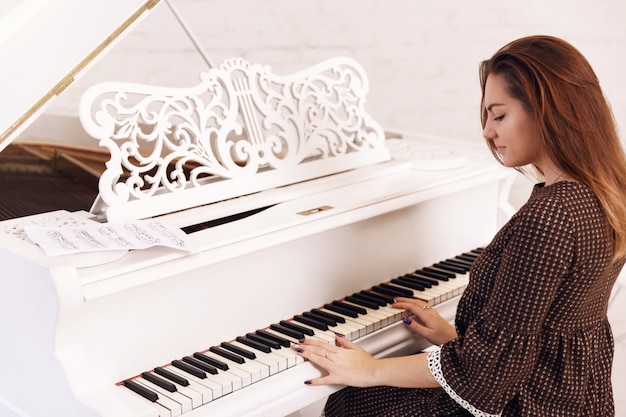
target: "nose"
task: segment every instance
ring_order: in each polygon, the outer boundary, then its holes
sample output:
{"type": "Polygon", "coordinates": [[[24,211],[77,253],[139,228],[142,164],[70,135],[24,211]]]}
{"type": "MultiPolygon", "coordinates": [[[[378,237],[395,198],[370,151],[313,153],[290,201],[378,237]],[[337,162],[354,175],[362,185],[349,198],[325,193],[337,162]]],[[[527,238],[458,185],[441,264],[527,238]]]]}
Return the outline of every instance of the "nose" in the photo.
{"type": "Polygon", "coordinates": [[[487,121],[484,126],[482,134],[484,138],[488,140],[492,140],[496,138],[497,136],[495,129],[494,129],[489,121],[487,121]]]}

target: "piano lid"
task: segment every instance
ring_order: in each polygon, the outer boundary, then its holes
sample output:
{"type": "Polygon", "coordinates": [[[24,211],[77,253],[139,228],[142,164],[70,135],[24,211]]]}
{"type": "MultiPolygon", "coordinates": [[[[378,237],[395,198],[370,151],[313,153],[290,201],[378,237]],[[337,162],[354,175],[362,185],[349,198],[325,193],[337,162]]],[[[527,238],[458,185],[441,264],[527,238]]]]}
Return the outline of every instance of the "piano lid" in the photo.
{"type": "Polygon", "coordinates": [[[9,0],[0,5],[0,59],[2,64],[0,74],[0,152],[11,143],[45,108],[54,97],[58,95],[80,75],[88,66],[94,62],[146,14],[160,0],[9,0]]]}

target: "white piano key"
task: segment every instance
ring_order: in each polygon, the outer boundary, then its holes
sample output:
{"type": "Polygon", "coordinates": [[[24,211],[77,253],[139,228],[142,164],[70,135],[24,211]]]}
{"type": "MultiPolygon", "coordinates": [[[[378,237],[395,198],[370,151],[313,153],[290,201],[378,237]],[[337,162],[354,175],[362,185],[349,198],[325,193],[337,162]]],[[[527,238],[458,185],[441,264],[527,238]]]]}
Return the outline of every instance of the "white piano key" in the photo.
{"type": "Polygon", "coordinates": [[[286,359],[273,354],[272,352],[266,353],[258,350],[252,347],[246,345],[238,341],[232,341],[231,344],[238,347],[254,352],[256,358],[255,360],[260,362],[264,364],[268,367],[270,376],[275,374],[287,368],[287,363],[286,359]]]}
{"type": "Polygon", "coordinates": [[[291,368],[301,362],[298,360],[302,358],[290,348],[283,347],[280,349],[273,349],[272,352],[274,354],[283,357],[287,362],[287,368],[291,368]]]}
{"type": "MultiPolygon", "coordinates": [[[[430,303],[430,304],[435,305],[439,304],[457,296],[459,293],[459,287],[463,287],[463,282],[458,278],[454,278],[447,281],[438,281],[438,285],[435,285],[422,291],[417,290],[413,290],[415,297],[430,303]]],[[[401,284],[397,284],[393,284],[401,286],[401,284]]],[[[403,287],[409,289],[411,288],[405,287],[403,287]]]]}
{"type": "MultiPolygon", "coordinates": [[[[154,402],[148,400],[142,396],[136,393],[122,385],[117,385],[117,388],[122,391],[122,396],[131,396],[133,400],[137,399],[141,404],[146,406],[138,410],[133,408],[133,412],[137,412],[146,417],[171,417],[171,414],[169,410],[154,402]]],[[[132,404],[136,404],[137,401],[133,401],[132,404]]]]}
{"type": "Polygon", "coordinates": [[[376,318],[370,317],[366,315],[359,314],[356,318],[348,316],[345,316],[346,320],[350,320],[350,321],[364,324],[366,327],[366,334],[372,333],[380,328],[379,322],[376,318]]]}
{"type": "Polygon", "coordinates": [[[403,319],[401,318],[407,315],[407,314],[405,310],[400,309],[392,307],[388,305],[386,306],[381,307],[381,310],[387,311],[390,315],[390,319],[391,323],[389,324],[392,324],[401,320],[403,319]]]}
{"type": "MultiPolygon", "coordinates": [[[[329,326],[330,330],[334,332],[342,335],[349,340],[354,340],[360,337],[362,329],[365,329],[362,325],[348,321],[343,323],[339,323],[335,326],[329,326]]],[[[327,310],[322,310],[329,313],[331,312],[327,310]]],[[[343,315],[339,317],[344,317],[343,315]]]]}
{"type": "MultiPolygon", "coordinates": [[[[289,336],[283,334],[272,329],[266,328],[268,329],[263,329],[266,331],[271,334],[281,337],[288,340],[293,344],[298,344],[300,340],[297,340],[289,336]]],[[[294,356],[295,361],[296,365],[300,363],[304,362],[304,359],[299,355],[292,351],[291,352],[294,356]]],[[[280,350],[288,349],[289,348],[284,348],[280,350]]]]}
{"type": "Polygon", "coordinates": [[[393,324],[402,319],[402,318],[405,313],[405,311],[401,309],[394,308],[388,305],[386,306],[379,307],[379,311],[380,313],[384,313],[388,318],[388,325],[389,325],[393,324]]]}
{"type": "MultiPolygon", "coordinates": [[[[168,381],[172,383],[176,387],[178,391],[190,398],[192,398],[194,405],[197,400],[198,396],[199,396],[201,404],[205,404],[212,401],[214,396],[213,390],[205,386],[198,384],[191,380],[187,378],[188,385],[184,386],[161,375],[155,373],[155,374],[168,381]]],[[[218,396],[221,396],[221,388],[219,388],[219,392],[218,396]]]]}
{"type": "Polygon", "coordinates": [[[346,320],[346,323],[352,324],[358,331],[358,335],[355,339],[365,336],[373,331],[373,325],[371,320],[365,321],[360,319],[360,317],[355,318],[324,308],[319,309],[322,311],[342,317],[346,320]]]}
{"type": "Polygon", "coordinates": [[[261,373],[260,369],[256,369],[249,366],[245,366],[229,360],[221,356],[209,351],[203,352],[203,354],[228,364],[229,370],[225,373],[230,373],[235,375],[239,377],[241,381],[242,386],[244,387],[249,385],[260,380],[261,378],[261,373]]]}
{"type": "Polygon", "coordinates": [[[417,298],[426,302],[433,305],[436,305],[446,301],[449,296],[454,290],[455,287],[447,285],[442,285],[446,283],[442,281],[439,285],[433,286],[429,288],[425,288],[424,290],[416,290],[398,283],[393,284],[409,290],[413,291],[413,297],[417,298]]]}
{"type": "Polygon", "coordinates": [[[166,390],[162,388],[157,385],[150,382],[141,377],[138,377],[133,379],[136,382],[155,392],[159,395],[159,399],[166,397],[179,404],[180,409],[182,414],[190,411],[194,408],[192,403],[192,399],[183,395],[179,391],[171,392],[166,390]]]}
{"type": "MultiPolygon", "coordinates": [[[[414,290],[415,296],[421,299],[425,299],[422,297],[430,297],[428,298],[440,297],[443,295],[452,291],[455,286],[450,284],[446,281],[442,281],[430,278],[435,281],[436,285],[432,285],[421,290],[414,290]]],[[[394,284],[395,285],[403,285],[401,284],[394,284]]]]}
{"type": "Polygon", "coordinates": [[[211,390],[206,389],[202,390],[193,388],[189,386],[185,387],[176,384],[178,392],[186,396],[192,400],[192,408],[196,408],[213,400],[211,390]]]}
{"type": "Polygon", "coordinates": [[[381,313],[377,310],[362,306],[358,304],[348,301],[343,301],[344,303],[356,306],[357,307],[363,308],[366,312],[365,316],[373,320],[374,330],[375,331],[387,326],[389,323],[388,319],[388,315],[384,313],[381,313]]]}
{"type": "Polygon", "coordinates": [[[294,324],[310,330],[314,332],[313,336],[306,335],[305,338],[312,338],[327,342],[327,343],[335,344],[335,335],[332,331],[326,330],[326,331],[318,329],[314,327],[300,322],[294,321],[294,324]]]}
{"type": "MultiPolygon", "coordinates": [[[[162,395],[157,391],[151,388],[147,388],[158,393],[158,398],[155,403],[158,404],[169,410],[169,414],[166,414],[172,417],[179,417],[182,413],[182,408],[181,404],[173,400],[166,396],[162,395]]],[[[139,381],[135,381],[133,378],[133,381],[145,387],[146,386],[139,381]]]]}
{"type": "Polygon", "coordinates": [[[469,274],[457,274],[455,278],[450,279],[450,280],[440,284],[442,288],[449,289],[448,293],[446,294],[446,298],[444,301],[454,298],[461,294],[467,285],[469,278],[469,274]]]}

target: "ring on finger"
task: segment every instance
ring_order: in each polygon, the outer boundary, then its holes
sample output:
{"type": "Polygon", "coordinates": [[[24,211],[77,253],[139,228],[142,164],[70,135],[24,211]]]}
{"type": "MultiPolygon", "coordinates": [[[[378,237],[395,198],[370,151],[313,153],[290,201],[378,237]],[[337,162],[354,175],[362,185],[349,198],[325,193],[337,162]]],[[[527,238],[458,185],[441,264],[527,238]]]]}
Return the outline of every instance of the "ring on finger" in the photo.
{"type": "Polygon", "coordinates": [[[432,307],[428,304],[425,304],[422,308],[425,310],[429,309],[432,307]]]}

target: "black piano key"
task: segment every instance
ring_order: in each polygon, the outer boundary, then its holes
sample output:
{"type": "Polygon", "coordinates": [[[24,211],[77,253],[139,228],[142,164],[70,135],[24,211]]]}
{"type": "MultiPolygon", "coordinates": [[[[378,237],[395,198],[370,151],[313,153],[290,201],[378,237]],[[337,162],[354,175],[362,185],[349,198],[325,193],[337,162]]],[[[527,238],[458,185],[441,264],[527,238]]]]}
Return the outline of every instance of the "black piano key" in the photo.
{"type": "MultiPolygon", "coordinates": [[[[264,336],[260,334],[250,333],[246,333],[246,337],[252,340],[263,344],[273,349],[279,349],[281,348],[281,344],[277,341],[273,339],[264,336]]],[[[288,345],[289,347],[289,342],[288,345]]]]}
{"type": "Polygon", "coordinates": [[[178,360],[175,360],[171,362],[172,366],[173,366],[198,378],[202,379],[206,379],[207,377],[206,373],[200,369],[197,368],[182,361],[178,360]]]}
{"type": "Polygon", "coordinates": [[[193,355],[194,358],[215,367],[216,368],[223,371],[227,371],[229,368],[228,364],[225,363],[214,358],[204,354],[204,353],[199,352],[195,352],[193,355]]]}
{"type": "Polygon", "coordinates": [[[346,296],[345,300],[351,303],[356,304],[363,307],[369,308],[374,310],[378,310],[379,308],[378,304],[358,297],[352,296],[346,296]]]}
{"type": "Polygon", "coordinates": [[[439,269],[447,270],[451,272],[459,274],[463,274],[466,273],[466,269],[451,265],[443,261],[441,262],[435,263],[433,266],[439,269]]]}
{"type": "Polygon", "coordinates": [[[373,291],[378,292],[389,295],[395,297],[399,296],[404,297],[413,297],[413,292],[409,290],[405,289],[389,284],[381,284],[373,287],[372,288],[373,291]]]}
{"type": "Polygon", "coordinates": [[[400,286],[406,287],[419,291],[423,291],[426,287],[422,284],[416,282],[405,278],[395,278],[397,279],[392,279],[391,282],[400,286]]]}
{"type": "Polygon", "coordinates": [[[141,375],[144,379],[170,392],[176,392],[177,390],[176,386],[170,382],[150,372],[143,372],[141,375]]]}
{"type": "Polygon", "coordinates": [[[211,352],[221,356],[234,362],[241,364],[245,363],[245,359],[242,357],[238,355],[216,346],[213,346],[209,348],[211,352]]]}
{"type": "Polygon", "coordinates": [[[437,283],[432,285],[438,285],[439,282],[444,282],[449,281],[449,278],[444,276],[435,276],[432,274],[428,274],[424,273],[419,270],[407,275],[411,277],[412,279],[429,280],[428,282],[432,282],[437,283]]]}
{"type": "Polygon", "coordinates": [[[476,259],[476,256],[472,256],[468,254],[464,254],[454,257],[456,258],[467,261],[472,262],[476,259]]]}
{"type": "Polygon", "coordinates": [[[272,324],[269,328],[285,335],[289,336],[298,340],[302,339],[305,337],[304,333],[297,331],[279,324],[272,324]]]}
{"type": "Polygon", "coordinates": [[[315,314],[315,310],[310,311],[302,313],[302,316],[312,320],[315,320],[327,325],[328,326],[336,326],[338,322],[331,318],[326,316],[315,314]]]}
{"type": "Polygon", "coordinates": [[[274,341],[280,344],[281,346],[285,347],[289,347],[291,346],[291,342],[287,339],[283,338],[272,333],[268,332],[264,330],[257,330],[256,333],[257,334],[263,337],[274,341]]]}
{"type": "Polygon", "coordinates": [[[217,368],[205,362],[199,360],[190,356],[185,356],[184,358],[183,356],[183,361],[191,365],[204,371],[214,375],[218,373],[218,372],[217,368]]]}
{"type": "Polygon", "coordinates": [[[229,350],[234,353],[244,357],[245,358],[252,360],[256,359],[256,354],[253,352],[243,348],[231,344],[226,342],[222,342],[220,346],[225,349],[229,350]]]}
{"type": "Polygon", "coordinates": [[[185,387],[189,385],[189,381],[179,375],[160,367],[156,367],[158,368],[154,368],[154,372],[159,375],[182,386],[186,386],[185,387]]]}
{"type": "Polygon", "coordinates": [[[410,273],[412,274],[407,274],[403,276],[402,277],[421,284],[429,288],[433,286],[437,286],[442,281],[435,278],[427,277],[427,276],[414,273],[410,273]]]}
{"type": "Polygon", "coordinates": [[[237,336],[236,340],[241,343],[257,350],[266,353],[271,353],[271,347],[266,344],[264,344],[247,337],[237,336]]]}
{"type": "Polygon", "coordinates": [[[279,322],[279,324],[290,329],[297,331],[304,334],[305,335],[312,336],[316,333],[313,330],[307,327],[301,326],[297,324],[292,321],[283,320],[279,322]]]}
{"type": "Polygon", "coordinates": [[[305,316],[306,313],[302,313],[304,314],[294,316],[294,320],[312,327],[323,331],[328,330],[328,325],[320,320],[319,319],[315,319],[305,316]]]}
{"type": "Polygon", "coordinates": [[[347,303],[339,301],[333,301],[332,304],[334,305],[354,311],[359,314],[365,315],[367,312],[364,308],[360,307],[347,303]]]}
{"type": "Polygon", "coordinates": [[[124,380],[123,383],[124,386],[145,398],[152,402],[156,402],[159,398],[157,393],[131,380],[124,380]]]}
{"type": "Polygon", "coordinates": [[[351,296],[360,299],[373,303],[374,303],[379,307],[383,307],[387,305],[388,303],[384,300],[381,298],[377,298],[379,297],[372,296],[372,293],[355,293],[351,296]]]}
{"type": "Polygon", "coordinates": [[[484,248],[483,247],[479,247],[477,248],[476,248],[470,251],[472,253],[478,254],[479,255],[483,252],[484,248]]]}
{"type": "Polygon", "coordinates": [[[338,323],[345,323],[346,321],[344,317],[340,316],[324,311],[318,310],[319,309],[314,309],[310,311],[310,313],[318,316],[325,317],[332,320],[336,321],[338,323]]]}
{"type": "Polygon", "coordinates": [[[417,270],[412,274],[419,276],[424,276],[424,277],[436,279],[442,281],[449,281],[449,277],[445,274],[439,273],[435,271],[428,270],[424,268],[424,269],[417,270]]]}
{"type": "Polygon", "coordinates": [[[456,274],[443,270],[432,267],[425,267],[427,268],[423,268],[419,271],[426,272],[430,272],[434,273],[441,274],[449,278],[455,278],[456,274]]]}
{"type": "Polygon", "coordinates": [[[343,307],[332,304],[325,304],[324,307],[325,309],[354,318],[358,317],[358,313],[350,309],[344,308],[343,307]]]}
{"type": "Polygon", "coordinates": [[[394,298],[391,296],[370,291],[366,290],[363,290],[359,293],[367,297],[372,297],[385,303],[385,305],[394,303],[394,298]]]}
{"type": "Polygon", "coordinates": [[[470,270],[471,264],[470,262],[460,261],[462,260],[448,259],[444,260],[446,261],[442,261],[442,263],[455,266],[461,268],[463,268],[466,272],[470,270]]]}
{"type": "Polygon", "coordinates": [[[390,296],[395,298],[396,297],[405,296],[402,294],[397,291],[392,290],[382,287],[378,286],[376,286],[372,288],[374,292],[390,296]]]}

